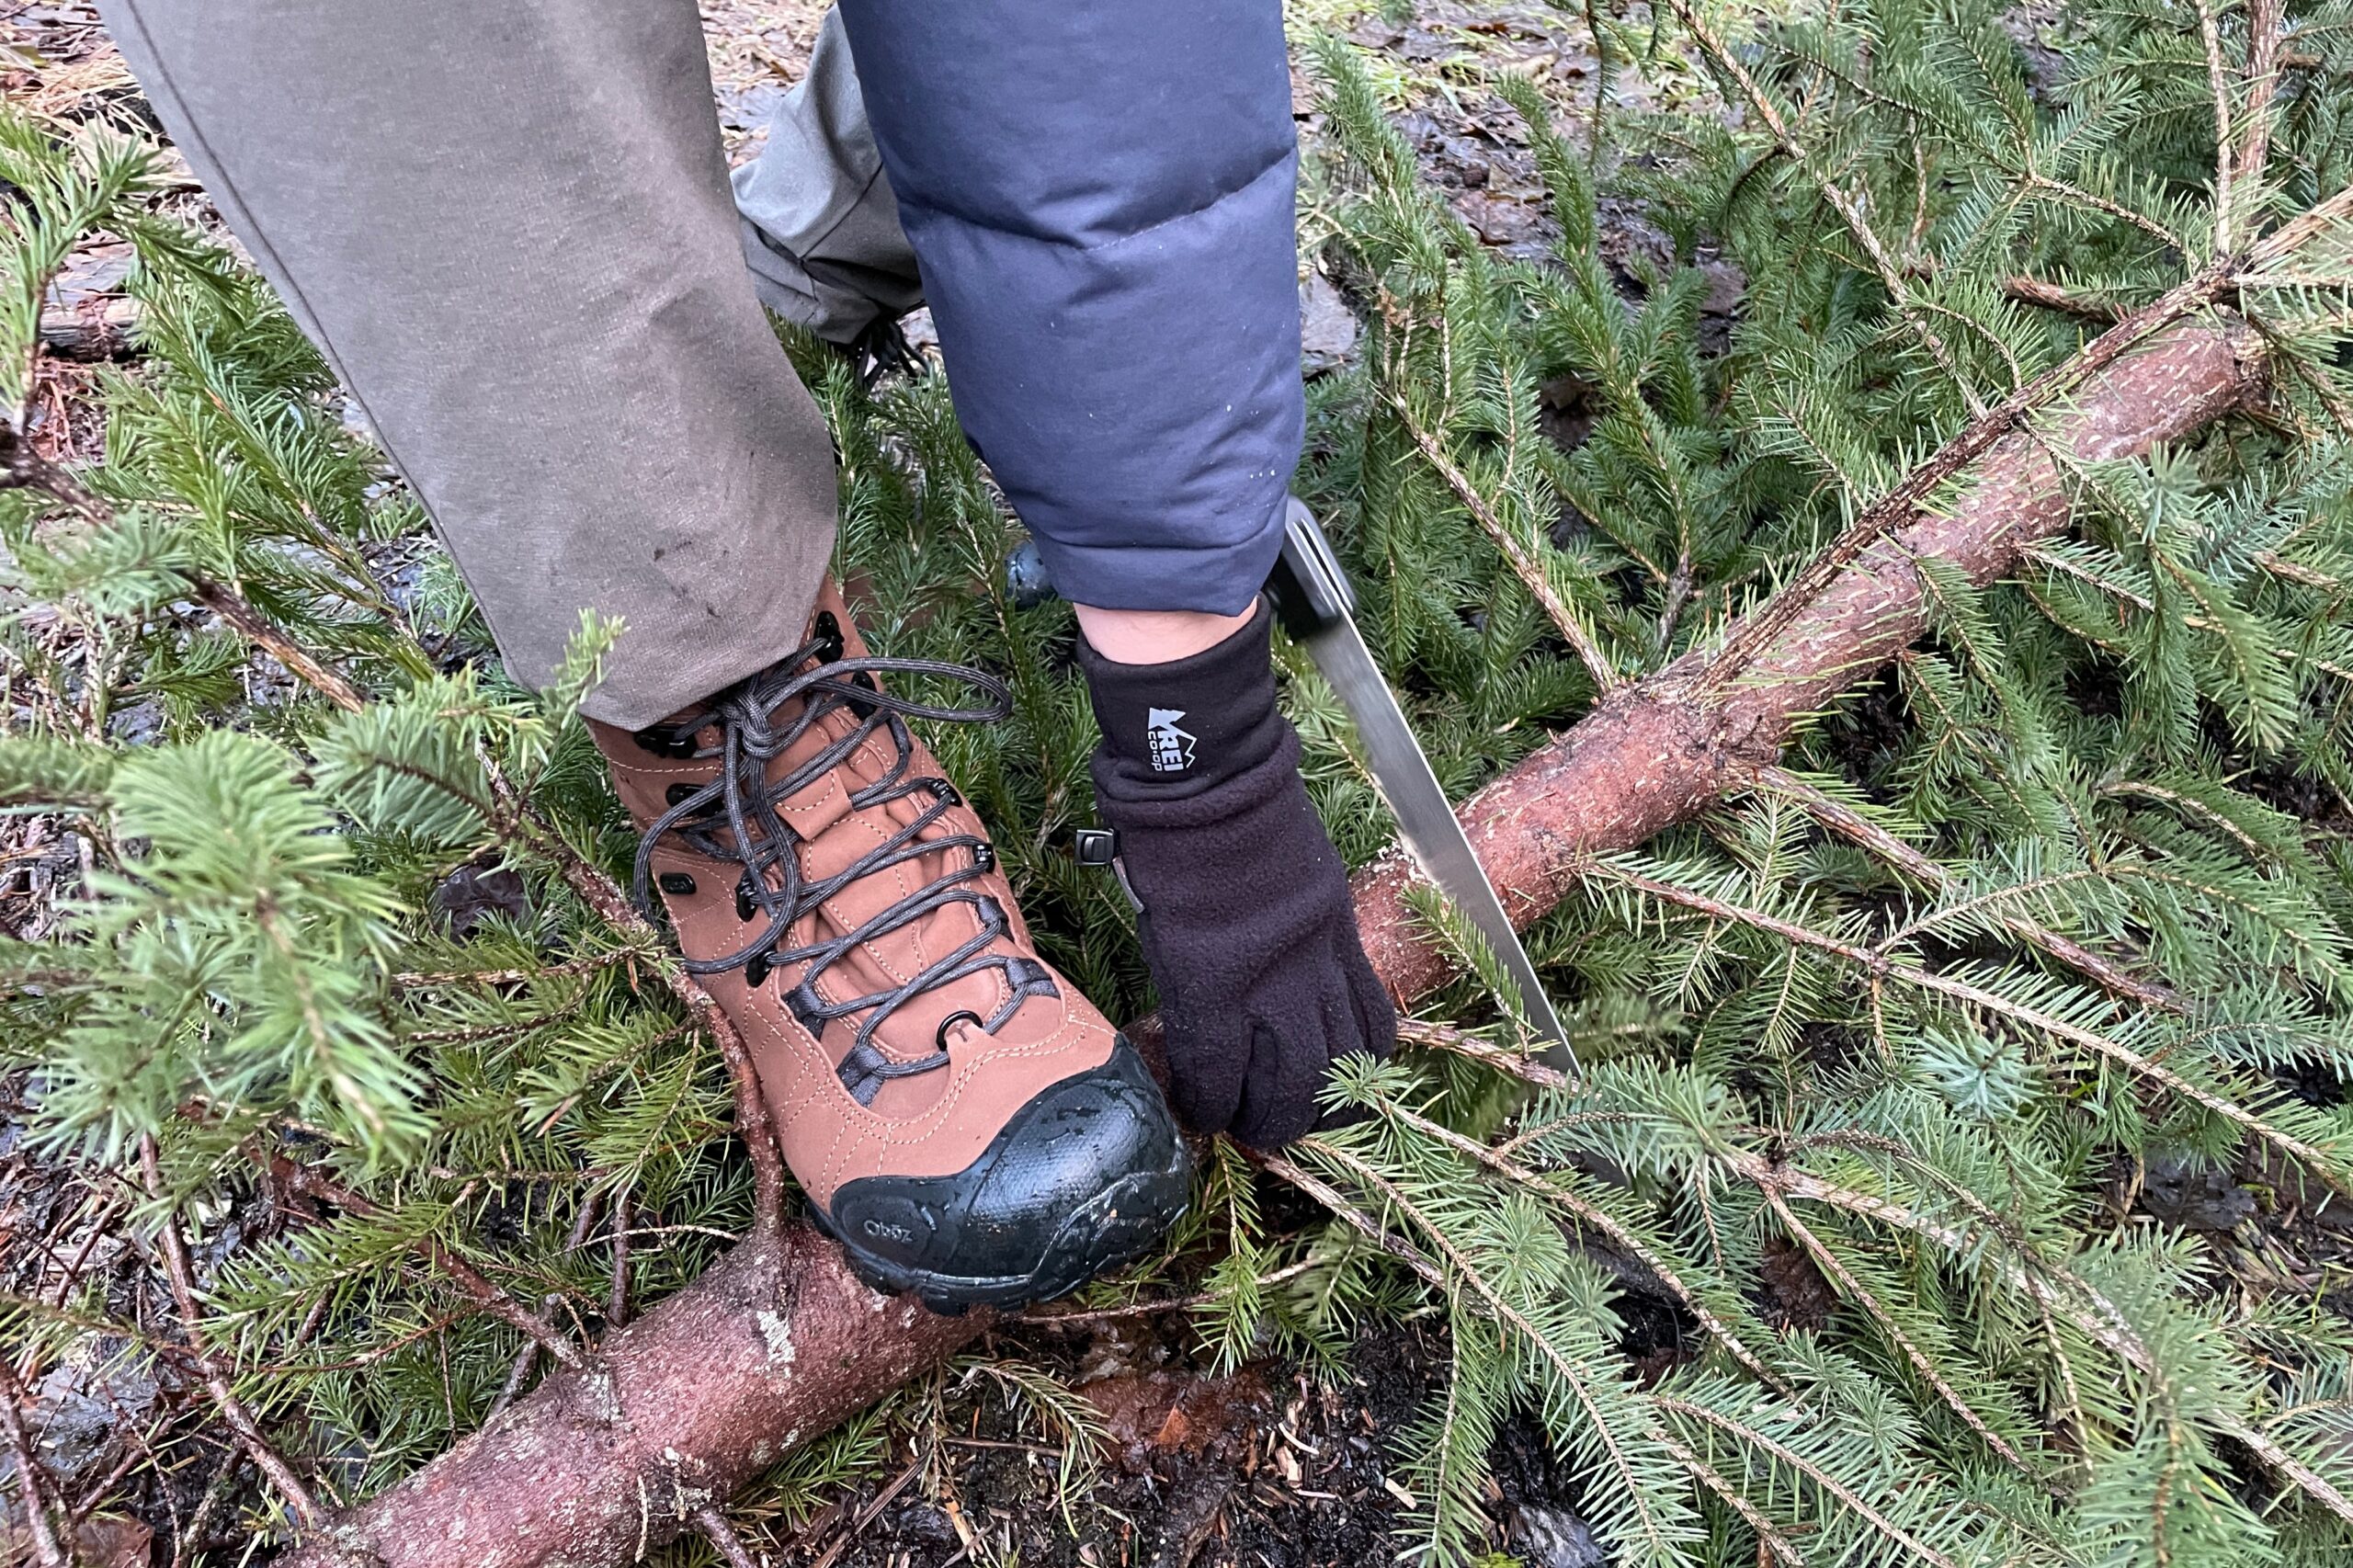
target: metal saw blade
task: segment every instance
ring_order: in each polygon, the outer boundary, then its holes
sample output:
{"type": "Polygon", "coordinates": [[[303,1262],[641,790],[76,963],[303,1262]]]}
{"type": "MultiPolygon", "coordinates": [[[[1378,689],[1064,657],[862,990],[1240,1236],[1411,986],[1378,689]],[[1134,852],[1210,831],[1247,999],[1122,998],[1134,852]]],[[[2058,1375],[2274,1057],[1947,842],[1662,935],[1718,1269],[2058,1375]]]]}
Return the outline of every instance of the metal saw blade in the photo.
{"type": "Polygon", "coordinates": [[[1374,781],[1398,824],[1400,838],[1425,873],[1463,913],[1502,961],[1515,983],[1523,1013],[1535,1030],[1552,1042],[1545,1060],[1565,1072],[1577,1068],[1564,1030],[1522,942],[1395,698],[1351,617],[1343,612],[1296,639],[1305,647],[1356,725],[1374,781]]]}

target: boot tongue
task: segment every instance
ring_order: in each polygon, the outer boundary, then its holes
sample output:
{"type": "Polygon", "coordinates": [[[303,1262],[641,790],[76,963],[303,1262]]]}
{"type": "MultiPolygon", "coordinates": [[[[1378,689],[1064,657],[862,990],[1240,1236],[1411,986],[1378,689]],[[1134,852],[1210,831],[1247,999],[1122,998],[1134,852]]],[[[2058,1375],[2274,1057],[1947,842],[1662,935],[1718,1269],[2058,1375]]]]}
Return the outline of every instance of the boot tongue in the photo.
{"type": "MultiPolygon", "coordinates": [[[[888,738],[871,734],[850,756],[778,805],[801,842],[798,851],[803,877],[813,882],[840,874],[932,807],[938,798],[924,790],[858,811],[852,808],[851,791],[886,776],[890,764],[888,738]]],[[[824,969],[815,988],[827,1002],[893,991],[914,976],[968,945],[983,928],[972,903],[960,900],[944,904],[848,949],[824,969]]],[[[960,1013],[991,1018],[1012,994],[1000,971],[993,968],[918,993],[892,1009],[870,1038],[874,1046],[893,1062],[917,1061],[939,1049],[944,1025],[960,1013]]],[[[970,862],[970,849],[950,846],[870,873],[843,887],[788,938],[797,947],[846,934],[970,862]]],[[[923,1074],[886,1081],[872,1104],[886,1114],[909,1115],[938,1098],[945,1075],[923,1074]]],[[[780,772],[805,762],[853,731],[857,720],[845,712],[827,716],[794,743],[773,767],[780,772]]],[[[836,1061],[850,1054],[865,1013],[828,1022],[822,1043],[836,1061]]],[[[779,983],[797,984],[798,973],[779,983]]]]}

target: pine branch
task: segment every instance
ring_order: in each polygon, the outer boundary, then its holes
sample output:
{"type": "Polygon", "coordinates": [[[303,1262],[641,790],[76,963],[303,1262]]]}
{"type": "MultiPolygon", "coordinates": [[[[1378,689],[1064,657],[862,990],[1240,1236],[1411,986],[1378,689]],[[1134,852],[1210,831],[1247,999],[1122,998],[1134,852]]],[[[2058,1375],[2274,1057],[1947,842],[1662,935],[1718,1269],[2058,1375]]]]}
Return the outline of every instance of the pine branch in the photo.
{"type": "Polygon", "coordinates": [[[1727,1505],[1758,1538],[1760,1548],[1759,1568],[1763,1568],[1762,1558],[1768,1555],[1785,1568],[1804,1568],[1806,1559],[1786,1534],[1730,1482],[1695,1452],[1671,1436],[1662,1433],[1658,1441],[1705,1488],[1727,1505]]]}
{"type": "MultiPolygon", "coordinates": [[[[2059,1312],[2094,1341],[2141,1372],[2159,1374],[2159,1363],[2117,1309],[2084,1281],[2035,1257],[1998,1226],[1989,1226],[1986,1233],[2017,1255],[1995,1259],[2000,1277],[2043,1309],[2059,1312]]],[[[1941,1222],[1888,1199],[1847,1189],[1785,1166],[1776,1167],[1755,1156],[1734,1155],[1733,1162],[1745,1178],[1785,1198],[1822,1203],[1870,1221],[1906,1230],[1933,1241],[1958,1258],[1971,1260],[1984,1256],[1980,1234],[1941,1222]]],[[[2342,1520],[2353,1524],[2353,1499],[2237,1414],[2222,1410],[2212,1416],[2216,1428],[2247,1446],[2272,1469],[2342,1520]]]]}
{"type": "Polygon", "coordinates": [[[1833,1496],[1843,1507],[1912,1556],[1938,1568],[1959,1568],[1952,1559],[1930,1547],[1830,1472],[1803,1455],[1754,1427],[1697,1402],[1666,1393],[1655,1393],[1652,1400],[1661,1411],[1725,1433],[1735,1442],[1758,1450],[1833,1496]]]}
{"type": "Polygon", "coordinates": [[[2215,167],[2213,181],[2213,249],[2216,256],[2228,256],[2232,249],[2233,180],[2237,151],[2232,130],[2231,94],[2215,12],[2209,0],[2193,0],[2205,53],[2214,121],[2215,167]]]}
{"type": "Polygon", "coordinates": [[[2055,402],[2227,291],[2234,268],[2225,256],[2154,301],[2128,315],[2070,359],[2033,379],[1998,406],[1982,415],[1862,512],[1857,520],[1760,609],[1740,622],[1691,683],[1703,695],[1746,675],[1766,650],[1792,629],[1838,575],[1855,564],[1870,548],[1913,521],[1940,489],[2020,426],[2028,415],[2055,402]]]}
{"type": "Polygon", "coordinates": [[[1894,961],[1889,954],[1834,937],[1762,910],[1746,907],[1607,864],[1596,863],[1589,870],[1595,878],[1616,881],[1661,902],[1680,905],[1730,925],[1745,926],[1794,945],[1841,958],[1875,977],[1942,995],[2048,1037],[2090,1051],[2285,1153],[2331,1187],[2353,1198],[2353,1176],[2339,1159],[2299,1139],[2114,1039],[2063,1019],[2046,1011],[1942,973],[1894,961]]]}
{"type": "MultiPolygon", "coordinates": [[[[1403,396],[1385,387],[1382,392],[1409,437],[1502,554],[1517,578],[1544,611],[1592,678],[1597,693],[1606,694],[1622,687],[1624,680],[1603,654],[1592,633],[1574,609],[1562,599],[1529,545],[1515,536],[1436,438],[1418,424],[1403,396]]],[[[1540,551],[1545,546],[1538,540],[1534,548],[1540,551]]]]}
{"type": "Polygon", "coordinates": [[[1920,315],[1921,303],[1854,198],[1817,168],[1811,155],[1796,139],[1779,108],[1729,48],[1710,29],[1689,0],[1669,0],[1669,5],[1716,73],[1735,85],[1744,99],[1771,134],[1779,151],[1804,174],[1861,246],[1893,306],[1936,359],[1979,420],[1989,416],[1984,402],[1949,347],[1920,315]]]}
{"type": "Polygon", "coordinates": [[[633,1187],[624,1181],[614,1193],[610,1223],[611,1251],[611,1276],[606,1317],[608,1331],[625,1327],[630,1320],[631,1225],[633,1210],[633,1187]]]}
{"type": "Polygon", "coordinates": [[[300,647],[233,590],[201,576],[189,577],[191,596],[210,609],[249,641],[265,651],[301,682],[324,696],[344,710],[356,712],[365,706],[366,698],[348,679],[300,647]]]}
{"type": "Polygon", "coordinates": [[[2238,151],[2234,176],[2240,189],[2256,188],[2265,176],[2272,133],[2272,111],[2282,72],[2280,57],[2286,28],[2285,0],[2249,0],[2249,51],[2246,73],[2249,92],[2245,115],[2245,137],[2238,151]]]}
{"type": "MultiPolygon", "coordinates": [[[[673,960],[656,965],[665,985],[719,1046],[733,1085],[738,1131],[754,1173],[756,1217],[761,1227],[772,1233],[782,1227],[788,1181],[770,1118],[747,1047],[734,1025],[702,986],[673,960]]],[[[482,759],[494,793],[488,814],[506,842],[526,846],[555,865],[568,887],[613,928],[662,952],[659,936],[607,873],[585,859],[529,803],[486,753],[482,759]]],[[[301,648],[232,590],[196,576],[190,590],[249,639],[271,653],[287,669],[347,712],[360,711],[368,699],[347,678],[301,648]]],[[[40,488],[91,523],[111,523],[112,510],[67,471],[37,456],[28,445],[11,443],[8,470],[0,481],[40,488]]]]}
{"type": "Polygon", "coordinates": [[[1447,1282],[1445,1274],[1421,1251],[1395,1234],[1330,1184],[1307,1172],[1283,1155],[1245,1150],[1250,1161],[1313,1199],[1392,1260],[1403,1264],[1433,1288],[1443,1290],[1447,1282]]]}
{"type": "MultiPolygon", "coordinates": [[[[1940,864],[1887,833],[1860,813],[1779,766],[1756,767],[1752,778],[1758,788],[1794,800],[1825,828],[1885,860],[1916,882],[1939,892],[1951,891],[1955,881],[1940,864]]],[[[2000,915],[2002,926],[2024,941],[2082,973],[2114,994],[2155,1010],[2178,1014],[2187,1009],[2183,999],[2169,987],[2136,978],[2095,951],[2013,913],[2000,915]]]]}
{"type": "Polygon", "coordinates": [[[1896,1346],[1905,1361],[1955,1415],[1989,1447],[2020,1472],[2032,1476],[2035,1470],[2009,1441],[1995,1433],[1870,1290],[1820,1238],[1801,1221],[1774,1189],[1765,1188],[1767,1206],[1813,1262],[1839,1290],[1841,1296],[1857,1305],[1896,1346]]]}
{"type": "Polygon", "coordinates": [[[1463,1155],[1568,1215],[1577,1224],[1599,1233],[1642,1265],[1743,1368],[1761,1382],[1788,1397],[1793,1397],[1788,1387],[1652,1246],[1600,1207],[1556,1181],[1547,1179],[1492,1148],[1399,1105],[1384,1104],[1378,1112],[1463,1155]]]}
{"type": "MultiPolygon", "coordinates": [[[[783,1227],[789,1181],[767,1100],[760,1091],[756,1068],[739,1028],[707,990],[673,960],[656,966],[665,984],[718,1045],[730,1074],[738,1134],[754,1176],[756,1223],[763,1234],[776,1235],[783,1227]]],[[[609,876],[582,857],[525,799],[490,756],[482,759],[494,793],[493,823],[513,842],[523,843],[555,865],[567,886],[597,915],[623,936],[658,947],[660,936],[609,876]]]]}
{"type": "MultiPolygon", "coordinates": [[[[1790,728],[1925,631],[1927,616],[1915,561],[1939,558],[1980,584],[2000,576],[2027,548],[2062,530],[2073,514],[2064,477],[2040,437],[1980,423],[1966,459],[1942,451],[1915,468],[1909,484],[1924,498],[1944,479],[1963,475],[1971,483],[1950,508],[1911,511],[1905,522],[1876,506],[1828,552],[1838,562],[1807,571],[1736,628],[1715,660],[1693,654],[1628,686],[1469,801],[1458,814],[1517,925],[1526,926],[1579,885],[1577,869],[1591,855],[1631,846],[1714,804],[1775,755],[1790,728]],[[1866,553],[1869,533],[1885,530],[1887,549],[1866,553]]],[[[2053,418],[2048,440],[2090,462],[2143,453],[2241,407],[2254,384],[2245,334],[2225,325],[2180,324],[2162,332],[2122,326],[2099,340],[2099,369],[2051,373],[2033,385],[2076,381],[2070,410],[2053,418]]],[[[1403,860],[1381,860],[1357,873],[1358,926],[1369,953],[1394,995],[1410,999],[1434,988],[1448,973],[1442,956],[1421,933],[1408,896],[1413,876],[1403,860]]],[[[2332,200],[2353,206],[2353,188],[2332,200]]]]}
{"type": "Polygon", "coordinates": [[[1416,1018],[1402,1017],[1397,1021],[1400,1040],[1428,1049],[1445,1051],[1478,1062],[1500,1074],[1540,1088],[1567,1088],[1573,1082],[1566,1074],[1534,1056],[1493,1043],[1460,1028],[1416,1018]]]}
{"type": "MultiPolygon", "coordinates": [[[[1557,1376],[1556,1390],[1582,1409],[1590,1428],[1599,1441],[1615,1481],[1631,1506],[1653,1562],[1680,1559],[1680,1533],[1674,1520],[1661,1517],[1661,1499],[1647,1492],[1638,1465],[1592,1392],[1590,1370],[1565,1358],[1549,1335],[1499,1292],[1477,1266],[1390,1176],[1351,1152],[1312,1134],[1295,1146],[1338,1165],[1382,1199],[1383,1204],[1407,1219],[1449,1262],[1450,1287],[1465,1289],[1477,1300],[1479,1312],[1504,1327],[1551,1366],[1557,1376]]],[[[1653,1441],[1658,1437],[1655,1422],[1645,1421],[1644,1437],[1653,1441]]]]}

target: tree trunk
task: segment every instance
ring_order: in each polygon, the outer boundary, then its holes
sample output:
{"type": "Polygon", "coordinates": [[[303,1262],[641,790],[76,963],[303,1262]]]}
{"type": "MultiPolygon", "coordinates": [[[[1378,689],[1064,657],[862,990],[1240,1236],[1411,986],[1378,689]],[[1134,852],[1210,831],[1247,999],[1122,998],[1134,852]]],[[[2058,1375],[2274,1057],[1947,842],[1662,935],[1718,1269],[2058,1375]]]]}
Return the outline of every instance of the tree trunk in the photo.
{"type": "MultiPolygon", "coordinates": [[[[561,1372],[440,1458],[295,1550],[283,1561],[301,1568],[365,1562],[372,1568],[597,1568],[627,1562],[679,1534],[699,1501],[730,1495],[783,1454],[935,1364],[982,1331],[984,1314],[948,1320],[879,1296],[854,1280],[832,1245],[798,1223],[773,1247],[749,1241],[637,1322],[608,1335],[586,1370],[561,1372]]],[[[1569,892],[1584,858],[1631,847],[1707,807],[1778,754],[1794,722],[1919,636],[1927,614],[1912,559],[1933,554],[1985,584],[2010,568],[2025,548],[2064,528],[2073,508],[2052,448],[2090,461],[2136,456],[2192,433],[2248,400],[2259,380],[2251,335],[2227,319],[2177,324],[2086,380],[2069,406],[1998,438],[1958,475],[1962,495],[1944,515],[1915,510],[1799,606],[1757,611],[1780,621],[1735,680],[1710,683],[1708,656],[1697,653],[1615,695],[1461,808],[1472,841],[1518,925],[1540,917],[1569,892]]],[[[1444,957],[1418,935],[1402,896],[1413,872],[1394,857],[1356,879],[1358,916],[1372,962],[1398,998],[1411,1001],[1447,977],[1444,957]]]]}

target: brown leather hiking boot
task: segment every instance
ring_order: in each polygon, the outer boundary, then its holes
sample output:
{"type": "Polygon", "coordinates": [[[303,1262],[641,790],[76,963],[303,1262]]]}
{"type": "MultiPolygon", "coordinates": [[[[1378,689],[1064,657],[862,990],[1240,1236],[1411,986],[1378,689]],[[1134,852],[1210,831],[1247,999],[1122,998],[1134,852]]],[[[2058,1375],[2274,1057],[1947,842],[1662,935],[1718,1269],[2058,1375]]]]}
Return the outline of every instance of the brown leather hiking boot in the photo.
{"type": "Polygon", "coordinates": [[[833,584],[826,584],[801,649],[688,716],[637,733],[594,726],[622,800],[644,832],[635,872],[641,903],[658,887],[688,963],[745,1037],[789,1163],[823,1229],[841,1242],[862,1279],[890,1294],[912,1290],[938,1312],[1049,1300],[1149,1249],[1182,1212],[1188,1197],[1188,1159],[1160,1093],[1130,1043],[1035,953],[983,826],[904,720],[994,722],[1009,712],[1009,693],[994,676],[951,665],[869,656],[833,584]],[[894,672],[950,676],[988,694],[986,708],[937,709],[881,689],[874,677],[894,672]]]}

